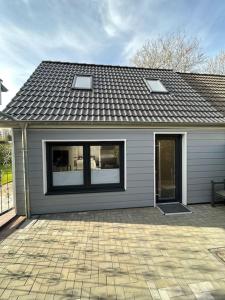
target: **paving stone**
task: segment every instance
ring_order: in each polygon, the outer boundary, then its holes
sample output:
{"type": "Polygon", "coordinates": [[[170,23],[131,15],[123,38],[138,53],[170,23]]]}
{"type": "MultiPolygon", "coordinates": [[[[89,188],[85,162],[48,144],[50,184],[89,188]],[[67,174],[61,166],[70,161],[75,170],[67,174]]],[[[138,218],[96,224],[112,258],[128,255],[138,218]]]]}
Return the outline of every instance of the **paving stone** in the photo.
{"type": "Polygon", "coordinates": [[[225,265],[221,259],[217,259],[212,249],[225,247],[225,206],[212,208],[208,205],[196,205],[191,207],[194,214],[170,217],[163,216],[157,209],[151,208],[124,209],[118,210],[89,212],[85,214],[75,213],[43,215],[19,229],[1,241],[0,246],[0,299],[48,299],[97,299],[118,300],[122,299],[133,300],[152,300],[172,299],[177,300],[208,299],[225,300],[225,265]]]}
{"type": "Polygon", "coordinates": [[[202,292],[204,293],[199,293],[195,294],[196,299],[201,300],[213,300],[215,299],[211,294],[210,292],[202,292]]]}

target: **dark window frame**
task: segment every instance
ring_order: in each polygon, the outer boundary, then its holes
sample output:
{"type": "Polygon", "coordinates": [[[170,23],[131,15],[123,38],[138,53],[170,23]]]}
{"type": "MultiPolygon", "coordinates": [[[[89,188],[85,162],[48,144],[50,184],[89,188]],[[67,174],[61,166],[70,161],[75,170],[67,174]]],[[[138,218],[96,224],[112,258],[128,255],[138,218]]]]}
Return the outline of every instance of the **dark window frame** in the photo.
{"type": "Polygon", "coordinates": [[[46,142],[46,161],[47,183],[47,190],[46,195],[67,194],[85,193],[102,192],[125,191],[124,184],[125,165],[124,148],[124,141],[86,141],[82,142],[74,141],[75,142],[68,141],[52,142],[46,142]],[[51,149],[55,146],[83,146],[83,173],[84,185],[77,185],[53,186],[52,165],[52,153],[51,149]],[[101,146],[103,145],[107,145],[111,146],[118,145],[120,150],[120,183],[98,184],[91,184],[91,172],[90,149],[91,146],[101,146]]]}

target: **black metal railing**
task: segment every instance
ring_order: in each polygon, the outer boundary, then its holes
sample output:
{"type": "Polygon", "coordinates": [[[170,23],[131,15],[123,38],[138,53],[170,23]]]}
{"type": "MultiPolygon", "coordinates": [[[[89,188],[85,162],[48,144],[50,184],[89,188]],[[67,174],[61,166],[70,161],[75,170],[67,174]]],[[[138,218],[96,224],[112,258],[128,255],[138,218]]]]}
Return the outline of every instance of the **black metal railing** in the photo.
{"type": "Polygon", "coordinates": [[[13,190],[11,172],[1,170],[0,173],[1,174],[0,177],[0,215],[8,211],[14,207],[13,198],[13,190]]]}
{"type": "Polygon", "coordinates": [[[0,215],[8,211],[14,207],[13,194],[13,184],[12,171],[12,167],[11,152],[12,144],[9,142],[4,141],[0,143],[0,215]]]}

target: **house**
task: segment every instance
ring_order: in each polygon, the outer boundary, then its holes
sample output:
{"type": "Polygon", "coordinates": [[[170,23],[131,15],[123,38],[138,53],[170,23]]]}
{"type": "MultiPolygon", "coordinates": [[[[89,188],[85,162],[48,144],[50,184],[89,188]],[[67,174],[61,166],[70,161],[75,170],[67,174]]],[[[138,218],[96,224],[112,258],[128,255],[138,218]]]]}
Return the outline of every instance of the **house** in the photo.
{"type": "Polygon", "coordinates": [[[176,73],[172,70],[57,62],[43,61],[4,110],[0,120],[2,126],[13,128],[16,208],[18,214],[35,214],[119,208],[153,206],[162,202],[181,202],[185,205],[189,204],[209,202],[211,197],[210,181],[225,179],[225,119],[224,106],[225,77],[221,76],[176,73]]]}
{"type": "Polygon", "coordinates": [[[7,141],[11,140],[11,133],[10,129],[0,128],[0,141],[7,141]]]}
{"type": "Polygon", "coordinates": [[[4,81],[1,79],[0,80],[0,106],[2,103],[2,97],[1,93],[3,92],[7,92],[8,90],[3,84],[2,82],[4,81]]]}

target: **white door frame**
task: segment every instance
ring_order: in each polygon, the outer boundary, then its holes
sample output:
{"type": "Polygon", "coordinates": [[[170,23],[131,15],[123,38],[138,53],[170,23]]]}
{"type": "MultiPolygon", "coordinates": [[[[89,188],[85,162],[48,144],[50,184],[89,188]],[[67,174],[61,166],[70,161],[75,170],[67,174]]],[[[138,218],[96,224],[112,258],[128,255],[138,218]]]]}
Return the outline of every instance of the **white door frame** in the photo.
{"type": "Polygon", "coordinates": [[[153,133],[154,137],[154,146],[153,144],[154,149],[153,153],[154,157],[154,207],[156,207],[156,181],[155,166],[156,168],[155,159],[155,143],[156,135],[181,135],[182,137],[182,204],[187,205],[187,132],[179,132],[173,131],[175,132],[155,132],[153,133]]]}

